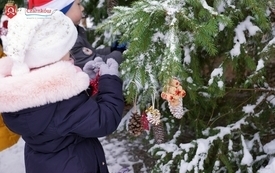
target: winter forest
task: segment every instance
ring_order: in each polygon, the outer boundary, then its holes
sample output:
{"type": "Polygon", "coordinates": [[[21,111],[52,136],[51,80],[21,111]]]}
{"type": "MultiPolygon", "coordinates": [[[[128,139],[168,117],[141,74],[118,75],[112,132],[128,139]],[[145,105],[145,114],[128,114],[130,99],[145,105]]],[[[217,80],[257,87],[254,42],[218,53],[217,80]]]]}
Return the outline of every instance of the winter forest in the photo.
{"type": "MultiPolygon", "coordinates": [[[[125,131],[128,131],[130,140],[142,139],[145,145],[151,146],[147,153],[156,159],[152,173],[255,173],[270,173],[275,172],[275,49],[275,1],[271,0],[105,0],[87,0],[82,2],[85,8],[85,18],[82,25],[87,29],[90,42],[96,47],[110,45],[113,41],[118,40],[122,43],[127,43],[127,49],[124,53],[125,59],[120,68],[124,85],[124,92],[127,103],[133,107],[131,115],[124,123],[125,131]]],[[[27,2],[16,0],[17,6],[26,6],[27,2]]],[[[0,1],[0,8],[4,8],[6,1],[0,1]]]]}

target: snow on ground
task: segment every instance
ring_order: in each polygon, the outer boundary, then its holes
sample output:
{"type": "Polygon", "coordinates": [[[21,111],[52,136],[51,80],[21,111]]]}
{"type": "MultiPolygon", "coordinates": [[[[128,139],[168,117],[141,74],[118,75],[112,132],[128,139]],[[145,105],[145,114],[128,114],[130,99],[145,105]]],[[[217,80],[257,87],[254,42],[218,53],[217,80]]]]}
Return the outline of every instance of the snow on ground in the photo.
{"type": "MultiPolygon", "coordinates": [[[[129,172],[134,172],[133,167],[133,165],[139,162],[143,163],[142,162],[141,160],[131,159],[134,157],[130,155],[129,154],[127,150],[127,141],[125,140],[111,139],[110,141],[105,138],[100,139],[104,147],[106,157],[110,173],[116,173],[124,167],[124,168],[128,168],[129,172]]],[[[24,142],[21,138],[18,143],[10,148],[5,150],[0,153],[0,172],[3,173],[25,173],[24,164],[24,157],[23,153],[24,149],[24,142]]],[[[145,173],[145,168],[143,168],[144,172],[145,173]]]]}

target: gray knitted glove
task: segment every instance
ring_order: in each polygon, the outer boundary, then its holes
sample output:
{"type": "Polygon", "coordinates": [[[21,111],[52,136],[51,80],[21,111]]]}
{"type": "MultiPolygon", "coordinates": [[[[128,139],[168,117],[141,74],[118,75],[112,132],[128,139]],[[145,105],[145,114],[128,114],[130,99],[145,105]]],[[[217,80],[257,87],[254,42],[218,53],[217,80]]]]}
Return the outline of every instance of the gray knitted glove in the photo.
{"type": "Polygon", "coordinates": [[[118,64],[113,58],[109,58],[109,60],[108,58],[106,64],[102,64],[100,67],[99,75],[101,76],[107,74],[113,75],[120,76],[118,69],[119,65],[118,64]]]}
{"type": "Polygon", "coordinates": [[[91,80],[95,78],[97,73],[98,73],[101,65],[106,63],[104,62],[103,61],[101,57],[97,57],[93,60],[89,61],[84,65],[83,70],[84,72],[88,74],[91,80]]]}

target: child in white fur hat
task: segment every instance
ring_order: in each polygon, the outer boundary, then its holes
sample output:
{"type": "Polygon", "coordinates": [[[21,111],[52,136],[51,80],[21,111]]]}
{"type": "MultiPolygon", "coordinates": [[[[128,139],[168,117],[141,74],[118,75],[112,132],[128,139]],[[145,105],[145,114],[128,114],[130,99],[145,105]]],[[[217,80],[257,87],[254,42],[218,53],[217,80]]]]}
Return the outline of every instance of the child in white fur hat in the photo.
{"type": "Polygon", "coordinates": [[[55,11],[49,18],[29,18],[26,14],[26,9],[20,8],[17,14],[9,22],[9,31],[7,35],[7,42],[6,51],[7,57],[0,59],[0,111],[7,127],[12,131],[22,136],[25,143],[25,173],[107,173],[108,170],[104,153],[102,146],[97,138],[107,135],[115,131],[121,120],[124,104],[122,92],[122,82],[118,75],[118,63],[113,59],[108,59],[105,64],[99,57],[95,61],[91,60],[92,68],[89,72],[94,74],[99,70],[99,91],[96,100],[88,95],[86,91],[89,85],[89,76],[71,62],[69,52],[75,43],[77,36],[77,30],[71,20],[59,11],[55,11]]]}
{"type": "Polygon", "coordinates": [[[78,67],[83,68],[84,66],[88,61],[93,60],[97,57],[101,57],[105,62],[109,58],[113,58],[120,64],[123,60],[122,53],[125,49],[125,46],[121,47],[117,45],[111,47],[107,47],[102,49],[96,49],[91,46],[87,39],[86,32],[81,26],[79,26],[81,20],[83,16],[83,11],[84,9],[80,1],[81,0],[29,0],[29,8],[32,9],[34,8],[39,9],[50,8],[57,9],[61,11],[69,17],[73,22],[75,24],[78,31],[78,37],[75,44],[72,49],[71,52],[75,60],[75,65],[80,66],[78,67]]]}

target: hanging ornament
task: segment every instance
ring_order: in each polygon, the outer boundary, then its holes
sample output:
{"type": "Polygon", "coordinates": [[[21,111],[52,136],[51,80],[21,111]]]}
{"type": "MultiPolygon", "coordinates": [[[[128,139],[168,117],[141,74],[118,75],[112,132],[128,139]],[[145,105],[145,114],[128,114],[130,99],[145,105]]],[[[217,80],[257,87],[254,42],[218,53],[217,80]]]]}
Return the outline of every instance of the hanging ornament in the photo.
{"type": "Polygon", "coordinates": [[[154,138],[157,144],[163,143],[164,141],[164,135],[165,137],[163,125],[161,121],[161,115],[159,110],[154,108],[155,106],[154,107],[155,98],[155,94],[152,94],[152,106],[146,109],[145,112],[147,116],[147,120],[150,122],[154,136],[154,138]]]}
{"type": "Polygon", "coordinates": [[[128,126],[128,130],[130,133],[131,134],[135,136],[137,136],[141,135],[141,134],[143,130],[143,128],[141,122],[141,114],[140,116],[137,112],[133,112],[129,121],[128,126]]]}
{"type": "Polygon", "coordinates": [[[133,111],[131,116],[129,120],[128,127],[128,129],[129,133],[137,137],[137,136],[141,135],[142,131],[143,133],[143,128],[141,120],[141,116],[137,111],[137,107],[136,102],[137,98],[137,94],[136,94],[133,105],[134,105],[133,111]]]}
{"type": "Polygon", "coordinates": [[[145,130],[149,130],[149,122],[147,118],[147,116],[145,112],[143,112],[141,116],[141,120],[142,128],[145,130]]]}
{"type": "Polygon", "coordinates": [[[182,99],[179,99],[179,104],[176,105],[176,107],[173,103],[169,102],[168,101],[168,106],[170,110],[170,111],[175,118],[180,119],[183,117],[184,113],[182,99]]]}
{"type": "Polygon", "coordinates": [[[157,144],[160,144],[164,142],[164,135],[165,137],[164,131],[163,124],[161,121],[160,123],[156,125],[154,124],[152,124],[152,128],[154,136],[154,138],[157,144]]]}
{"type": "Polygon", "coordinates": [[[163,91],[161,94],[161,96],[163,99],[168,101],[168,104],[170,111],[174,117],[180,119],[184,114],[183,108],[182,99],[186,94],[185,90],[183,90],[179,80],[178,80],[174,78],[172,79],[171,79],[167,85],[163,87],[163,91]]]}
{"type": "Polygon", "coordinates": [[[154,125],[158,125],[160,123],[160,119],[161,115],[159,110],[158,109],[154,109],[152,105],[150,108],[149,106],[148,110],[147,108],[145,112],[146,112],[148,121],[152,124],[154,125]]]}

